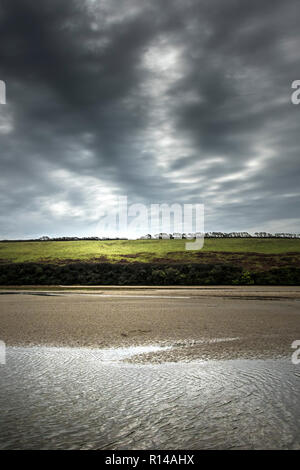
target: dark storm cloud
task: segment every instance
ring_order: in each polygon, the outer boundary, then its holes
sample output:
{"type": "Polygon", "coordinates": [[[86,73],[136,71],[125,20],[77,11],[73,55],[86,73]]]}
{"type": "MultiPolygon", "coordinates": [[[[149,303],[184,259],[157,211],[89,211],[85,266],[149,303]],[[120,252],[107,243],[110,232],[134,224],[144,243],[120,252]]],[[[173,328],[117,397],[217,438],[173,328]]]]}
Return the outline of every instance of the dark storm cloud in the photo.
{"type": "Polygon", "coordinates": [[[12,237],[38,235],[44,232],[51,234],[89,234],[97,224],[97,214],[117,195],[128,194],[130,202],[204,202],[206,206],[206,228],[225,230],[238,229],[299,230],[299,109],[290,102],[292,80],[300,79],[298,18],[299,6],[297,1],[245,1],[199,0],[154,2],[131,0],[119,1],[31,0],[0,0],[0,78],[7,84],[7,104],[0,107],[1,175],[1,237],[12,237]]]}

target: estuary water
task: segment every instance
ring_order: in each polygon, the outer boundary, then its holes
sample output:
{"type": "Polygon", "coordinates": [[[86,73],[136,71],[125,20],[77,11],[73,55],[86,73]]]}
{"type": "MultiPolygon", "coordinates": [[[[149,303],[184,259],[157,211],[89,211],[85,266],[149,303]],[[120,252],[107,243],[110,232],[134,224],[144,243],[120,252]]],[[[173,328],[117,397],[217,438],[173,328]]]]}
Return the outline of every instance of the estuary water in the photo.
{"type": "Polygon", "coordinates": [[[161,348],[152,346],[102,350],[44,347],[7,347],[6,364],[0,366],[0,449],[245,449],[300,449],[300,365],[293,365],[290,360],[239,360],[151,364],[136,364],[126,363],[126,358],[147,352],[154,352],[161,348]]]}

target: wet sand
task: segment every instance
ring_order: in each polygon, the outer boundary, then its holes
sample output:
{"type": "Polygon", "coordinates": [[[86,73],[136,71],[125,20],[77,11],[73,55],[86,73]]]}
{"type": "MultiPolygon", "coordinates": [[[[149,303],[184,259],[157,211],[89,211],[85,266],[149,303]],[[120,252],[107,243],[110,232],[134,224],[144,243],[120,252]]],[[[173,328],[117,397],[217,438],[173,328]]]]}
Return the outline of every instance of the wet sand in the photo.
{"type": "Polygon", "coordinates": [[[172,349],[140,355],[129,360],[141,362],[157,362],[202,359],[264,358],[290,357],[292,353],[291,344],[294,340],[300,339],[300,287],[254,287],[159,288],[135,288],[99,287],[86,290],[82,288],[52,290],[48,296],[46,290],[18,291],[2,289],[0,297],[0,338],[9,346],[31,346],[35,345],[101,348],[148,345],[172,346],[172,349]]]}
{"type": "Polygon", "coordinates": [[[267,360],[209,361],[185,363],[170,363],[141,365],[121,363],[117,354],[113,356],[106,350],[79,348],[17,347],[7,349],[7,367],[1,367],[0,394],[1,424],[0,449],[75,450],[185,449],[300,449],[300,405],[298,368],[289,359],[267,360]]]}

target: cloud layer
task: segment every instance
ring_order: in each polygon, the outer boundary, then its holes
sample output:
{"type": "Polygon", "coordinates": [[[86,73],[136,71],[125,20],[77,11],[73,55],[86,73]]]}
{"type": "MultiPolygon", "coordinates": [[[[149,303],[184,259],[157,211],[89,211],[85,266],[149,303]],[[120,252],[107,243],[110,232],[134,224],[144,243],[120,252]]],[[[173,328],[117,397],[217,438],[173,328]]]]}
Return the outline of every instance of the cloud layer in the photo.
{"type": "Polygon", "coordinates": [[[89,0],[85,1],[65,0],[2,0],[0,7],[0,79],[6,81],[7,105],[0,105],[1,178],[0,238],[12,238],[51,235],[92,235],[99,226],[99,214],[111,206],[118,195],[127,195],[131,203],[205,203],[206,230],[245,230],[300,231],[299,198],[299,181],[300,107],[291,104],[291,82],[300,78],[299,47],[299,1],[261,0],[179,0],[155,1],[137,0],[89,0]]]}

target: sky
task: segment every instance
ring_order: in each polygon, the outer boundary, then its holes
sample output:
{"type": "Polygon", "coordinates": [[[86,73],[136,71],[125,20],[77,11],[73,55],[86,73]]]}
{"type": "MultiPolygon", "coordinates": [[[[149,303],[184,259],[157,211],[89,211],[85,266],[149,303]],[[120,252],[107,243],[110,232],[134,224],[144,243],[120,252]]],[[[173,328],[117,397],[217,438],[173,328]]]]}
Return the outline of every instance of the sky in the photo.
{"type": "Polygon", "coordinates": [[[6,104],[0,104],[0,148],[1,170],[0,239],[47,236],[101,236],[103,215],[114,208],[118,197],[128,197],[128,204],[205,204],[205,231],[241,231],[300,232],[300,154],[300,107],[291,103],[292,82],[300,78],[300,37],[299,20],[300,6],[297,0],[135,0],[0,0],[0,79],[6,83],[6,104]]]}

